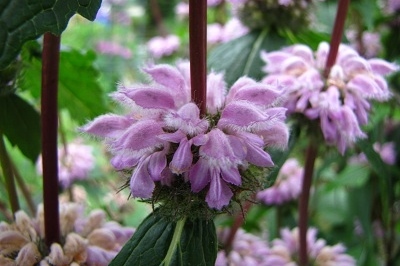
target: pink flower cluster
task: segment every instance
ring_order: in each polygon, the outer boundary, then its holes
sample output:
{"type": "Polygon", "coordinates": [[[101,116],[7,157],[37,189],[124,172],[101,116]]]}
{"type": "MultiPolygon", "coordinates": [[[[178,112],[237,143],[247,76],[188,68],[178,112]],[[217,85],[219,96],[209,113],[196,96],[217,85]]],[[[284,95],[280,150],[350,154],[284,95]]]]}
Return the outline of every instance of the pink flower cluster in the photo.
{"type": "MultiPolygon", "coordinates": [[[[269,253],[269,247],[267,241],[255,235],[246,232],[242,229],[240,229],[235,233],[235,238],[232,244],[232,250],[228,254],[222,250],[218,252],[217,258],[215,266],[225,266],[229,265],[233,266],[236,265],[261,266],[263,265],[268,266],[263,262],[269,253]]],[[[230,230],[221,230],[218,235],[218,239],[223,245],[226,241],[230,230]]]]}
{"type": "Polygon", "coordinates": [[[261,58],[268,64],[262,69],[268,74],[262,81],[267,84],[283,84],[288,95],[285,105],[290,113],[301,113],[311,120],[318,119],[326,142],[331,145],[336,145],[342,154],[358,138],[365,138],[365,134],[360,127],[368,122],[368,113],[371,107],[370,100],[384,101],[390,98],[391,94],[384,76],[397,70],[397,66],[380,59],[364,59],[353,49],[345,45],[340,45],[335,65],[331,69],[327,79],[323,75],[329,51],[329,43],[322,42],[315,53],[306,45],[293,45],[282,50],[268,53],[262,51],[261,58]]]}
{"type": "MultiPolygon", "coordinates": [[[[317,230],[314,228],[309,228],[307,232],[307,244],[308,254],[311,265],[320,266],[329,266],[333,265],[338,266],[355,266],[356,262],[352,257],[344,253],[347,249],[341,244],[337,244],[333,246],[327,246],[325,240],[316,238],[317,234],[317,230]]],[[[266,258],[265,265],[284,266],[297,266],[296,259],[299,249],[299,238],[298,227],[291,230],[285,228],[280,230],[281,238],[273,240],[270,250],[270,254],[266,258]]]]}
{"type": "Polygon", "coordinates": [[[225,25],[222,25],[218,23],[210,24],[207,27],[207,41],[212,44],[219,43],[224,43],[240,37],[243,36],[249,32],[248,28],[242,24],[240,20],[234,17],[234,18],[230,19],[225,25]]]}
{"type": "Polygon", "coordinates": [[[206,201],[211,208],[220,209],[228,204],[233,195],[232,188],[242,185],[241,172],[247,169],[250,164],[262,167],[270,167],[274,165],[270,156],[264,149],[273,146],[282,148],[286,146],[288,139],[288,129],[284,122],[286,109],[278,106],[281,93],[275,86],[258,83],[247,77],[239,78],[226,95],[226,86],[222,74],[210,73],[207,78],[207,117],[200,117],[199,108],[191,100],[189,63],[183,62],[176,67],[165,65],[157,65],[143,69],[152,79],[152,84],[140,84],[129,87],[120,86],[112,96],[115,100],[129,108],[126,115],[107,114],[99,117],[81,129],[86,132],[104,138],[113,155],[111,162],[116,169],[134,169],[130,181],[131,192],[134,197],[151,198],[156,182],[170,187],[175,179],[190,183],[191,191],[196,193],[207,190],[206,201]]]}
{"type": "MultiPolygon", "coordinates": [[[[297,266],[298,262],[299,242],[298,229],[289,230],[288,227],[280,230],[280,239],[275,239],[269,243],[261,238],[239,229],[235,236],[231,250],[228,254],[224,251],[219,251],[215,266],[240,266],[244,265],[259,266],[297,266]]],[[[317,239],[317,230],[314,228],[310,228],[307,233],[307,242],[309,261],[309,265],[318,266],[356,266],[356,261],[350,256],[345,254],[346,248],[341,244],[337,244],[333,246],[327,245],[325,240],[321,239],[317,239]]],[[[218,236],[219,241],[223,244],[226,240],[228,231],[222,231],[218,236]]]]}
{"type": "Polygon", "coordinates": [[[132,53],[130,49],[123,46],[116,42],[108,41],[99,41],[96,45],[96,49],[99,53],[104,54],[119,56],[125,59],[129,59],[132,57],[132,53]]]}
{"type": "Polygon", "coordinates": [[[175,35],[170,35],[163,37],[161,36],[157,36],[150,39],[147,43],[147,47],[149,52],[153,57],[157,59],[162,58],[162,57],[171,55],[176,51],[177,51],[180,45],[180,41],[178,37],[175,35]]]}
{"type": "Polygon", "coordinates": [[[266,204],[271,205],[275,204],[279,205],[289,201],[296,199],[300,195],[302,182],[303,178],[303,168],[301,167],[296,159],[288,159],[281,168],[277,178],[274,185],[264,190],[257,193],[257,199],[266,204]]]}
{"type": "MultiPolygon", "coordinates": [[[[87,178],[90,172],[95,166],[95,159],[93,155],[92,147],[87,145],[82,144],[77,140],[74,142],[68,143],[66,147],[60,147],[58,150],[58,159],[59,157],[58,165],[59,181],[63,188],[69,188],[73,182],[77,180],[83,180],[87,178]]],[[[37,162],[36,167],[38,173],[41,174],[43,173],[42,166],[42,157],[40,156],[37,162]]]]}

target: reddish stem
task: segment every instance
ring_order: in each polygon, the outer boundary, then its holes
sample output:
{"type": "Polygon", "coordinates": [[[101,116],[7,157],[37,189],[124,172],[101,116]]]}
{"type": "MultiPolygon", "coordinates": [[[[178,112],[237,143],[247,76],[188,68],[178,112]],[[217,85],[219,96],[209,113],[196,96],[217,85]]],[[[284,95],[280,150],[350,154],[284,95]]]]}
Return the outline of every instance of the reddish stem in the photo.
{"type": "Polygon", "coordinates": [[[207,72],[206,67],[206,35],[207,5],[206,0],[189,0],[189,30],[190,52],[190,65],[191,87],[191,97],[193,102],[196,103],[200,110],[200,115],[204,116],[206,112],[206,76],[207,72]]]}
{"type": "Polygon", "coordinates": [[[333,65],[335,64],[337,55],[338,53],[339,45],[340,45],[343,34],[345,22],[349,5],[350,0],[339,0],[338,7],[336,15],[335,22],[333,30],[332,35],[329,52],[326,63],[325,67],[324,76],[327,78],[333,65]]]}
{"type": "Polygon", "coordinates": [[[42,66],[42,81],[41,104],[42,128],[41,132],[42,142],[42,146],[43,186],[44,215],[45,235],[45,243],[49,246],[53,243],[60,242],[59,202],[58,199],[58,166],[57,143],[58,111],[57,105],[58,85],[58,73],[60,41],[60,37],[54,35],[50,33],[45,33],[43,43],[42,66]]]}
{"type": "Polygon", "coordinates": [[[308,217],[308,206],[313,174],[314,169],[314,165],[316,158],[317,154],[317,150],[311,139],[309,145],[307,149],[304,173],[301,193],[299,201],[299,263],[300,266],[306,266],[308,262],[307,245],[308,217]]]}
{"type": "MultiPolygon", "coordinates": [[[[227,255],[230,251],[231,251],[233,242],[235,238],[235,236],[238,230],[243,224],[245,219],[245,215],[249,210],[251,207],[253,203],[249,201],[247,201],[243,207],[242,212],[242,213],[237,214],[237,215],[231,228],[230,229],[229,234],[225,243],[224,244],[225,247],[224,248],[227,255]]],[[[254,197],[253,195],[252,200],[254,197]]]]}

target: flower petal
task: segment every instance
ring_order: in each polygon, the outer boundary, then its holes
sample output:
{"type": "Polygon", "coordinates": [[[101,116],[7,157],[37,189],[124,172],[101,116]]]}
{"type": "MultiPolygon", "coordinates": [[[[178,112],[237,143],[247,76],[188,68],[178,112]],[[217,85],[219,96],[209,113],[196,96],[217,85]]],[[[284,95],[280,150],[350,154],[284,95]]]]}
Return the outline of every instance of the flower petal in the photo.
{"type": "Polygon", "coordinates": [[[145,158],[142,162],[140,162],[136,169],[135,168],[130,181],[130,186],[131,192],[133,197],[148,198],[150,198],[155,187],[154,181],[152,180],[148,171],[148,162],[145,158]]]}
{"type": "Polygon", "coordinates": [[[191,190],[196,193],[201,191],[210,181],[210,177],[209,168],[205,159],[200,158],[197,163],[192,166],[189,173],[189,178],[191,185],[191,190]]]}
{"type": "Polygon", "coordinates": [[[98,117],[91,122],[79,129],[82,131],[94,135],[101,137],[105,137],[116,138],[128,127],[135,122],[132,118],[128,118],[128,117],[111,114],[106,114],[108,115],[103,115],[98,117]]]}
{"type": "Polygon", "coordinates": [[[169,167],[173,173],[177,174],[181,174],[189,169],[192,164],[193,159],[193,155],[191,151],[192,141],[188,141],[185,137],[185,139],[182,139],[177,150],[175,152],[173,156],[173,158],[169,165],[169,167]]]}
{"type": "Polygon", "coordinates": [[[206,202],[208,203],[209,207],[221,210],[223,206],[225,206],[229,204],[231,198],[232,198],[233,194],[231,190],[227,184],[220,178],[219,174],[215,169],[212,175],[210,187],[206,197],[206,202]]]}

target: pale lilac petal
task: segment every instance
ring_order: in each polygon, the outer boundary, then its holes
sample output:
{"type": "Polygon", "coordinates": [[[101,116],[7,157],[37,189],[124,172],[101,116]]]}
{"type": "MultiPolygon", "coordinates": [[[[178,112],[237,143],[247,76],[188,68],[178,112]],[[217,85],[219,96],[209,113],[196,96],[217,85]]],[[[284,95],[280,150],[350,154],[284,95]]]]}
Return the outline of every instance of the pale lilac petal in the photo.
{"type": "Polygon", "coordinates": [[[212,114],[216,114],[218,110],[220,110],[223,106],[225,101],[226,87],[222,74],[210,73],[207,77],[207,102],[206,106],[207,106],[208,113],[212,114]]]}
{"type": "Polygon", "coordinates": [[[186,84],[185,76],[176,68],[172,67],[168,65],[159,65],[144,69],[145,72],[151,75],[154,81],[166,87],[171,94],[176,103],[177,106],[180,106],[189,101],[190,97],[190,91],[187,87],[187,82],[186,84]]]}
{"type": "Polygon", "coordinates": [[[213,173],[212,176],[209,190],[206,197],[206,202],[208,203],[209,207],[214,208],[220,210],[223,208],[221,207],[228,205],[233,195],[232,191],[230,189],[224,181],[220,178],[218,173],[213,173]]]}
{"type": "Polygon", "coordinates": [[[306,45],[298,44],[297,45],[293,45],[287,49],[287,51],[294,55],[299,57],[306,61],[308,64],[313,65],[314,63],[313,51],[307,46],[306,45]]]}
{"type": "Polygon", "coordinates": [[[273,104],[277,99],[279,97],[282,95],[282,92],[276,89],[276,87],[258,83],[257,84],[251,85],[246,86],[241,88],[241,90],[237,91],[232,100],[243,100],[248,101],[254,104],[266,106],[269,106],[273,104]]]}
{"type": "Polygon", "coordinates": [[[150,67],[144,69],[144,71],[150,75],[154,81],[172,90],[177,90],[181,92],[181,93],[185,93],[186,92],[185,87],[185,81],[181,73],[175,68],[165,64],[160,64],[162,65],[158,65],[150,67]]]}
{"type": "Polygon", "coordinates": [[[143,149],[152,149],[155,147],[160,146],[161,142],[155,137],[158,135],[163,134],[163,130],[161,124],[151,120],[142,120],[132,125],[124,134],[122,134],[120,138],[113,143],[113,148],[118,149],[140,150],[143,149]]]}
{"type": "Polygon", "coordinates": [[[353,90],[367,98],[372,98],[379,93],[379,89],[376,84],[372,78],[366,75],[357,75],[347,83],[347,88],[353,90]]]}
{"type": "Polygon", "coordinates": [[[277,148],[282,149],[286,148],[288,143],[289,137],[289,130],[286,124],[282,122],[278,123],[277,123],[271,127],[257,132],[263,138],[265,146],[269,147],[273,147],[277,148]]]}
{"type": "Polygon", "coordinates": [[[369,60],[368,61],[374,74],[376,74],[384,76],[392,73],[398,70],[398,66],[389,62],[386,61],[378,58],[374,58],[369,60]]]}
{"type": "Polygon", "coordinates": [[[200,158],[197,163],[192,166],[189,173],[189,177],[191,185],[191,190],[196,193],[202,190],[210,181],[211,177],[210,178],[209,168],[207,164],[204,159],[200,158]]]}
{"type": "Polygon", "coordinates": [[[175,109],[175,103],[174,99],[170,93],[160,89],[152,88],[148,88],[146,89],[142,89],[130,90],[126,93],[127,97],[131,99],[139,106],[144,108],[157,109],[175,109]]]}
{"type": "Polygon", "coordinates": [[[242,127],[252,126],[257,123],[265,121],[267,119],[263,112],[254,105],[246,101],[233,101],[224,108],[221,114],[221,117],[218,123],[218,127],[223,128],[235,128],[235,126],[242,127]]]}
{"type": "Polygon", "coordinates": [[[173,158],[169,165],[170,169],[171,169],[172,173],[179,174],[185,172],[189,169],[192,164],[193,159],[193,155],[191,151],[192,141],[188,141],[187,139],[182,139],[177,150],[175,152],[173,156],[173,158]]]}
{"type": "Polygon", "coordinates": [[[140,162],[136,169],[134,169],[130,182],[130,189],[133,197],[148,198],[150,198],[155,187],[154,181],[152,179],[148,171],[148,162],[145,158],[142,162],[140,162]]]}
{"type": "Polygon", "coordinates": [[[262,60],[266,61],[266,66],[261,69],[267,73],[273,74],[282,72],[281,71],[281,65],[284,61],[293,56],[289,53],[281,51],[277,51],[268,53],[262,50],[260,55],[262,60]]]}
{"type": "Polygon", "coordinates": [[[123,131],[136,121],[131,118],[112,114],[107,115],[103,115],[98,117],[80,129],[82,131],[94,135],[101,137],[117,138],[123,131]]]}
{"type": "Polygon", "coordinates": [[[152,154],[149,157],[147,169],[151,178],[155,181],[159,181],[162,177],[161,173],[165,168],[167,166],[167,162],[166,155],[165,151],[160,151],[152,154]]]}
{"type": "Polygon", "coordinates": [[[113,156],[113,157],[110,161],[112,166],[117,170],[121,170],[131,168],[135,166],[136,166],[140,159],[140,155],[132,153],[120,153],[122,154],[117,154],[113,156]]]}
{"type": "Polygon", "coordinates": [[[238,91],[239,91],[244,87],[249,85],[253,85],[257,84],[253,79],[246,77],[242,77],[238,79],[231,87],[226,98],[226,104],[230,103],[238,91]]]}
{"type": "Polygon", "coordinates": [[[200,135],[197,135],[191,139],[193,143],[193,145],[200,146],[206,144],[209,138],[208,139],[208,135],[202,134],[198,134],[200,135]]]}
{"type": "Polygon", "coordinates": [[[225,169],[224,167],[221,171],[221,175],[222,179],[229,183],[239,186],[241,185],[241,176],[238,169],[235,167],[225,169]]]}
{"type": "Polygon", "coordinates": [[[184,105],[175,113],[172,112],[165,115],[164,120],[168,128],[174,130],[178,129],[186,134],[191,136],[199,134],[205,132],[208,128],[209,124],[207,120],[203,119],[200,119],[200,111],[196,104],[192,103],[188,103],[184,105]]]}
{"type": "Polygon", "coordinates": [[[178,143],[184,138],[186,138],[186,134],[183,132],[179,130],[178,131],[171,133],[165,133],[157,136],[158,139],[164,141],[172,142],[174,143],[178,143]]]}

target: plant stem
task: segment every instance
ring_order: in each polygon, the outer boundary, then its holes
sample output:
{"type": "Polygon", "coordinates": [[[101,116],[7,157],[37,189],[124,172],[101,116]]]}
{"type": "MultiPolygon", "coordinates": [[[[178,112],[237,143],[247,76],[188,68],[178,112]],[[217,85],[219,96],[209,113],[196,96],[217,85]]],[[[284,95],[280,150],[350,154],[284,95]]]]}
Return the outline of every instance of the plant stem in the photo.
{"type": "Polygon", "coordinates": [[[247,201],[243,207],[242,212],[238,214],[237,215],[234,221],[234,223],[230,229],[229,234],[225,243],[224,244],[224,249],[227,255],[230,251],[231,251],[234,239],[235,239],[235,236],[238,230],[243,224],[245,220],[244,215],[245,217],[245,215],[251,207],[253,203],[251,201],[247,201]]]}
{"type": "Polygon", "coordinates": [[[41,132],[42,136],[43,192],[44,209],[45,243],[49,246],[53,243],[60,242],[59,202],[58,197],[58,159],[57,148],[58,106],[57,102],[58,88],[58,71],[59,59],[60,37],[46,32],[44,35],[42,61],[42,81],[41,104],[42,126],[41,132]]]}
{"type": "Polygon", "coordinates": [[[18,170],[11,158],[10,157],[10,162],[15,179],[24,197],[32,217],[36,214],[36,206],[32,198],[32,196],[29,190],[25,184],[24,180],[18,170]]]}
{"type": "Polygon", "coordinates": [[[157,26],[157,29],[162,37],[166,37],[168,33],[164,25],[163,20],[162,14],[157,0],[150,0],[150,8],[153,19],[154,19],[157,26]]]}
{"type": "Polygon", "coordinates": [[[190,65],[191,87],[191,100],[199,107],[201,116],[206,115],[206,75],[207,71],[206,66],[206,37],[207,32],[206,28],[207,12],[207,5],[206,0],[189,0],[189,30],[190,52],[190,65]]]}
{"type": "Polygon", "coordinates": [[[20,209],[17,192],[14,180],[14,176],[13,174],[9,156],[8,156],[3,137],[3,134],[0,130],[0,163],[2,168],[5,181],[6,189],[8,193],[9,202],[11,207],[12,213],[14,214],[20,209]]]}
{"type": "Polygon", "coordinates": [[[165,263],[160,263],[163,265],[168,266],[171,264],[172,258],[175,252],[176,248],[180,242],[181,237],[184,226],[186,222],[187,217],[184,217],[177,222],[176,225],[174,232],[173,237],[169,246],[169,248],[166,255],[164,260],[162,261],[165,263]]]}
{"type": "Polygon", "coordinates": [[[308,218],[308,207],[310,192],[314,170],[314,166],[317,154],[317,150],[314,145],[313,140],[309,140],[309,143],[306,154],[306,158],[301,193],[299,201],[299,248],[299,266],[306,266],[308,262],[307,245],[308,218]]]}
{"type": "Polygon", "coordinates": [[[333,65],[335,64],[338,51],[341,41],[343,34],[345,22],[349,5],[350,0],[339,0],[334,26],[331,39],[329,52],[326,63],[325,67],[324,76],[327,78],[333,65]]]}

